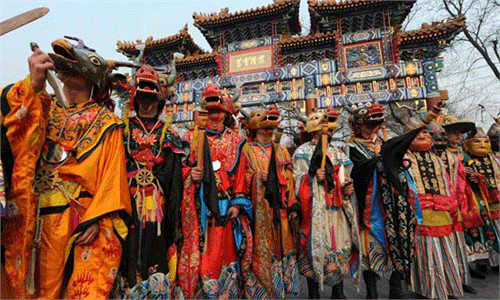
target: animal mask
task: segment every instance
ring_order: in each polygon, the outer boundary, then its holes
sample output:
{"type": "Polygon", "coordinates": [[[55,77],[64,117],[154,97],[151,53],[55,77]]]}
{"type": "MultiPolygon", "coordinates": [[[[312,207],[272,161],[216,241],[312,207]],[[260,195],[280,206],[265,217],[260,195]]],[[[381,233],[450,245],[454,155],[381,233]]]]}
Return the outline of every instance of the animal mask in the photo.
{"type": "Polygon", "coordinates": [[[328,130],[333,132],[334,130],[338,128],[338,123],[337,123],[339,115],[337,111],[334,107],[328,107],[326,113],[327,118],[328,122],[328,130]]]}
{"type": "Polygon", "coordinates": [[[352,129],[354,137],[358,137],[367,138],[366,136],[371,136],[375,135],[380,128],[385,119],[385,107],[377,102],[370,102],[356,105],[355,104],[349,105],[343,102],[343,107],[348,111],[350,115],[348,119],[350,125],[352,129]],[[365,128],[361,128],[362,125],[365,128]]]}
{"type": "Polygon", "coordinates": [[[159,78],[158,82],[160,86],[160,98],[165,100],[169,99],[171,95],[175,93],[175,81],[176,77],[175,75],[163,74],[158,74],[159,78]]]}
{"type": "Polygon", "coordinates": [[[267,109],[261,108],[256,109],[252,111],[251,110],[248,126],[251,129],[273,129],[277,127],[280,122],[280,113],[275,105],[270,105],[267,109]]]}
{"type": "Polygon", "coordinates": [[[81,76],[93,84],[95,88],[94,92],[101,93],[107,85],[107,77],[110,72],[108,62],[96,53],[94,49],[88,48],[81,39],[65,36],[66,38],[78,41],[78,45],[73,45],[66,39],[58,39],[51,43],[54,53],[48,54],[53,61],[56,71],[73,76],[81,76]]]}
{"type": "Polygon", "coordinates": [[[313,132],[320,131],[322,130],[324,125],[328,123],[327,117],[326,113],[325,113],[321,111],[317,111],[310,114],[307,118],[306,127],[306,131],[309,133],[313,132]]]}
{"type": "Polygon", "coordinates": [[[210,83],[202,92],[203,97],[202,106],[208,111],[215,111],[217,110],[226,112],[232,114],[236,114],[237,110],[235,109],[232,97],[229,95],[223,95],[218,87],[210,83]]]}
{"type": "Polygon", "coordinates": [[[157,72],[152,66],[148,65],[144,65],[136,71],[135,80],[135,98],[140,99],[147,98],[145,99],[158,100],[159,98],[160,92],[159,77],[157,72]]]}
{"type": "Polygon", "coordinates": [[[353,104],[352,106],[345,106],[346,110],[351,114],[349,118],[349,122],[353,124],[359,124],[357,125],[366,124],[374,124],[378,125],[383,123],[385,119],[385,108],[377,102],[372,103],[371,101],[367,103],[358,105],[353,104]]]}

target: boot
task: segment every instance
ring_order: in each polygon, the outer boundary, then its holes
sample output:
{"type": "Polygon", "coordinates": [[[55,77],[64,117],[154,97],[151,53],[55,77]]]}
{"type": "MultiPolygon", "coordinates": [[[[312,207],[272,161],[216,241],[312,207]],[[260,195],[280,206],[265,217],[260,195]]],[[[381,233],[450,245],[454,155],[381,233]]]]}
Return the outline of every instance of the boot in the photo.
{"type": "Polygon", "coordinates": [[[308,299],[320,299],[319,288],[319,284],[315,280],[308,278],[307,277],[308,293],[308,299]]]}
{"type": "Polygon", "coordinates": [[[483,266],[476,265],[476,268],[472,267],[469,267],[469,271],[471,276],[472,277],[483,280],[486,279],[486,268],[483,266]]]}
{"type": "Polygon", "coordinates": [[[343,281],[341,281],[341,282],[333,286],[332,285],[332,290],[331,299],[347,299],[345,295],[344,294],[343,285],[343,281]]]}
{"type": "Polygon", "coordinates": [[[391,276],[389,282],[390,290],[389,295],[389,299],[403,299],[402,284],[402,277],[399,272],[394,271],[391,276]]]}
{"type": "Polygon", "coordinates": [[[367,270],[369,271],[363,271],[363,277],[365,284],[367,292],[366,299],[378,299],[378,295],[377,291],[376,280],[377,279],[376,275],[373,271],[367,270]]]}
{"type": "Polygon", "coordinates": [[[464,292],[471,294],[477,294],[477,290],[472,287],[468,285],[463,284],[463,288],[464,292]]]}

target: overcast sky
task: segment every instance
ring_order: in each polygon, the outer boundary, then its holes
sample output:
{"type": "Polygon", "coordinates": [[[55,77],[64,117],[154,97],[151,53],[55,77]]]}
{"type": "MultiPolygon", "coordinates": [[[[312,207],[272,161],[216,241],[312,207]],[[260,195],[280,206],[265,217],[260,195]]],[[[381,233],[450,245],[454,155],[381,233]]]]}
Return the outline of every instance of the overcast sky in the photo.
{"type": "MultiPolygon", "coordinates": [[[[44,6],[51,10],[46,16],[0,37],[0,86],[15,82],[25,77],[28,72],[27,59],[31,52],[29,45],[31,41],[37,42],[43,51],[51,51],[50,42],[66,35],[82,38],[88,46],[97,50],[100,55],[107,59],[126,60],[126,57],[116,52],[116,44],[117,40],[134,41],[140,37],[143,41],[149,36],[158,39],[177,33],[187,22],[191,34],[197,44],[207,51],[212,50],[198,29],[194,27],[192,15],[194,12],[203,13],[219,12],[222,7],[228,7],[230,12],[243,10],[270,4],[274,0],[231,0],[139,1],[122,0],[90,1],[26,1],[0,0],[0,20],[4,20],[31,9],[44,6]]],[[[457,48],[454,55],[452,50],[444,53],[446,69],[438,76],[440,88],[448,89],[452,97],[458,97],[456,87],[460,82],[467,81],[467,91],[459,90],[461,94],[467,92],[467,98],[476,98],[478,93],[483,94],[483,98],[488,98],[485,102],[490,105],[484,114],[496,115],[500,106],[500,83],[485,64],[481,62],[475,65],[469,77],[465,78],[461,69],[468,64],[456,61],[477,55],[473,52],[467,52],[457,48]]],[[[417,14],[407,29],[419,28],[422,23],[441,20],[446,17],[431,11],[417,14]]],[[[310,27],[306,0],[301,0],[300,19],[304,26],[310,27]]],[[[481,122],[483,115],[475,113],[472,117],[481,122]]],[[[486,115],[484,122],[489,127],[492,119],[486,115]]]]}

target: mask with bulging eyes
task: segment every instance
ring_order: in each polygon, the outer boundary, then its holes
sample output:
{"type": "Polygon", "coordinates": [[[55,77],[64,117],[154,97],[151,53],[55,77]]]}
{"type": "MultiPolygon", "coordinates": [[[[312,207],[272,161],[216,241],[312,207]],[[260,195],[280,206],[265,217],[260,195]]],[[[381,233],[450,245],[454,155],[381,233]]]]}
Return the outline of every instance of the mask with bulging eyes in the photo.
{"type": "Polygon", "coordinates": [[[307,117],[306,127],[306,131],[309,133],[319,131],[323,129],[323,125],[327,124],[328,120],[327,121],[327,116],[324,112],[320,111],[316,111],[311,114],[307,117]]]}
{"type": "Polygon", "coordinates": [[[250,118],[247,126],[251,129],[273,129],[277,127],[280,122],[280,113],[275,105],[271,105],[266,109],[262,108],[254,109],[250,114],[250,118]]]}
{"type": "Polygon", "coordinates": [[[93,84],[96,88],[95,92],[101,92],[105,87],[107,83],[107,77],[110,71],[108,62],[95,52],[95,50],[88,47],[80,39],[71,37],[65,37],[68,39],[59,39],[51,43],[54,53],[47,53],[53,61],[56,71],[73,76],[81,76],[93,84]],[[77,45],[74,45],[67,40],[69,39],[78,41],[77,45]]]}

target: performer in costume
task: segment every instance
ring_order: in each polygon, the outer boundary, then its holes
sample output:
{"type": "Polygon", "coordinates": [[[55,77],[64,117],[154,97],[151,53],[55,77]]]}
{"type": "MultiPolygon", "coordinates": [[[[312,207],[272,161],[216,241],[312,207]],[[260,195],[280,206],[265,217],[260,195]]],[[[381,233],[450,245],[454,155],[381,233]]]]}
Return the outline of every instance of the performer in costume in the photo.
{"type": "Polygon", "coordinates": [[[12,215],[2,219],[2,245],[5,250],[5,265],[15,296],[21,298],[33,297],[48,298],[108,298],[115,281],[122,253],[122,243],[127,233],[127,228],[123,220],[130,211],[130,199],[127,185],[123,144],[122,122],[114,116],[112,112],[96,103],[106,99],[105,89],[108,66],[105,60],[83,44],[81,39],[76,47],[67,40],[63,39],[52,42],[53,53],[48,55],[38,49],[29,59],[30,77],[2,90],[2,110],[7,141],[12,151],[14,165],[11,171],[11,188],[7,197],[12,215]],[[46,70],[53,67],[57,70],[59,78],[64,82],[64,93],[71,104],[68,109],[52,103],[51,98],[44,88],[46,70]]]}
{"type": "MultiPolygon", "coordinates": [[[[456,245],[457,241],[454,232],[454,219],[456,220],[459,209],[458,202],[445,167],[440,158],[432,150],[433,142],[430,131],[436,129],[436,125],[428,125],[415,138],[405,156],[409,163],[409,172],[416,188],[418,201],[422,211],[422,222],[418,224],[415,235],[416,253],[416,260],[413,266],[411,282],[411,291],[429,298],[447,299],[451,296],[455,297],[463,296],[462,279],[461,269],[459,264],[456,245]]],[[[420,127],[421,123],[414,122],[410,128],[420,127]]]]}
{"type": "Polygon", "coordinates": [[[352,236],[356,236],[357,225],[351,201],[354,191],[349,179],[349,168],[351,163],[340,149],[333,146],[322,138],[322,134],[328,135],[328,123],[327,116],[324,112],[316,111],[307,117],[306,129],[313,137],[310,141],[298,147],[293,156],[293,172],[296,184],[296,190],[301,210],[299,265],[300,272],[308,279],[309,298],[319,298],[319,288],[323,289],[325,285],[332,286],[332,298],[340,299],[345,297],[343,290],[343,280],[349,273],[351,266],[355,265],[352,260],[353,244],[352,236]]]}
{"type": "Polygon", "coordinates": [[[433,146],[436,153],[441,159],[444,165],[450,180],[450,187],[454,196],[458,204],[458,212],[450,212],[453,222],[453,228],[456,241],[456,252],[460,269],[460,275],[463,280],[462,285],[465,292],[476,294],[478,292],[470,286],[471,281],[468,264],[467,252],[464,233],[465,228],[477,227],[482,221],[478,210],[471,197],[467,197],[467,186],[465,169],[462,162],[464,158],[460,145],[464,134],[475,129],[474,123],[465,121],[461,121],[452,116],[443,114],[436,121],[442,125],[442,130],[438,127],[432,131],[432,136],[434,141],[433,146]]]}
{"type": "Polygon", "coordinates": [[[254,109],[249,116],[248,124],[250,139],[243,148],[243,153],[248,161],[249,169],[247,173],[247,179],[250,184],[250,192],[253,209],[253,227],[254,246],[252,264],[253,275],[247,281],[247,299],[267,298],[284,299],[286,293],[298,294],[300,287],[299,274],[297,264],[296,251],[289,221],[297,217],[300,210],[296,199],[291,162],[291,158],[286,148],[274,143],[272,139],[274,130],[280,122],[280,114],[275,105],[265,108],[254,109]]]}
{"type": "Polygon", "coordinates": [[[156,297],[160,296],[165,299],[173,298],[177,265],[177,246],[180,242],[180,208],[183,191],[182,160],[188,156],[189,145],[171,132],[170,127],[172,120],[172,115],[165,106],[165,101],[159,97],[160,89],[158,73],[150,65],[144,65],[136,72],[134,93],[128,104],[125,114],[125,146],[127,161],[127,175],[132,198],[134,223],[129,234],[127,276],[128,285],[132,288],[129,292],[129,296],[134,299],[156,297]]]}
{"type": "Polygon", "coordinates": [[[465,142],[464,147],[466,153],[464,165],[472,169],[468,177],[468,182],[470,187],[469,194],[479,209],[484,225],[466,230],[466,241],[468,248],[469,262],[477,261],[482,267],[480,267],[482,274],[486,269],[486,264],[481,262],[481,260],[489,259],[491,266],[498,266],[499,262],[499,233],[500,215],[499,211],[500,189],[500,168],[498,163],[492,154],[490,141],[481,128],[477,128],[477,132],[469,134],[465,142]]]}
{"type": "Polygon", "coordinates": [[[186,174],[184,195],[181,207],[181,217],[183,241],[179,259],[178,276],[180,286],[186,298],[207,297],[211,299],[229,299],[240,298],[243,294],[238,285],[240,279],[244,279],[251,267],[252,247],[253,238],[250,229],[251,203],[248,197],[249,188],[245,178],[246,158],[241,152],[245,141],[230,128],[234,122],[231,115],[236,113],[231,96],[222,94],[218,87],[210,84],[203,91],[204,102],[208,115],[206,129],[198,125],[187,133],[185,138],[192,146],[186,174]]]}
{"type": "Polygon", "coordinates": [[[349,121],[352,131],[351,137],[348,143],[348,153],[355,166],[353,175],[358,207],[358,212],[360,227],[361,268],[367,292],[366,299],[377,299],[378,295],[376,283],[377,277],[382,277],[390,280],[390,298],[397,298],[401,296],[401,276],[397,273],[392,273],[393,268],[392,262],[384,244],[384,228],[376,227],[383,232],[376,237],[371,229],[372,225],[372,217],[377,218],[379,222],[383,221],[381,212],[376,210],[373,216],[371,210],[372,202],[376,201],[379,208],[380,196],[377,192],[377,178],[373,175],[374,180],[356,180],[358,175],[368,178],[367,174],[371,174],[375,172],[374,168],[378,158],[383,141],[378,134],[385,119],[385,108],[377,102],[366,106],[362,105],[353,107],[345,106],[350,113],[349,121]]]}

